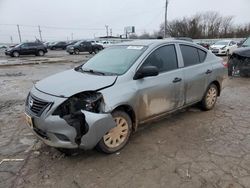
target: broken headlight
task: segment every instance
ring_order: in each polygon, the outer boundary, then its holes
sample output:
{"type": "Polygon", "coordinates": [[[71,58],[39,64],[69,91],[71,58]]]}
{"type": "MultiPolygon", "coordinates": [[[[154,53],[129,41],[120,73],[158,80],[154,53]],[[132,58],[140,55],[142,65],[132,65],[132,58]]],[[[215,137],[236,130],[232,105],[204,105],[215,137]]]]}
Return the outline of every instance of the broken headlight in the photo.
{"type": "Polygon", "coordinates": [[[77,94],[71,97],[57,108],[54,112],[53,115],[58,115],[61,117],[65,116],[66,115],[73,114],[79,111],[84,110],[96,113],[99,113],[100,111],[100,107],[103,100],[102,94],[97,92],[91,91],[87,92],[85,92],[77,94]]]}

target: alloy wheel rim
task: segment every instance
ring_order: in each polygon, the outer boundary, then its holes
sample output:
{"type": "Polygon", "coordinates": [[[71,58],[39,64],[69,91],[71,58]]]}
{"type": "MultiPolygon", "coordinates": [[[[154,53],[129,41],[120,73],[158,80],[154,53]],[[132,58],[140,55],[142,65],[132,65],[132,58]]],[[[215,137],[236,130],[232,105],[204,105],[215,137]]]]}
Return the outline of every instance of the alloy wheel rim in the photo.
{"type": "Polygon", "coordinates": [[[114,148],[118,147],[122,144],[123,144],[126,139],[128,135],[129,127],[127,121],[122,117],[115,117],[114,119],[116,123],[116,127],[113,128],[103,137],[105,145],[109,147],[110,148],[114,148]]]}
{"type": "Polygon", "coordinates": [[[210,107],[214,105],[216,101],[217,97],[217,90],[214,88],[210,88],[208,91],[206,98],[207,105],[210,107]]]}
{"type": "Polygon", "coordinates": [[[18,55],[18,52],[14,52],[14,56],[17,57],[18,57],[19,53],[18,55]]]}

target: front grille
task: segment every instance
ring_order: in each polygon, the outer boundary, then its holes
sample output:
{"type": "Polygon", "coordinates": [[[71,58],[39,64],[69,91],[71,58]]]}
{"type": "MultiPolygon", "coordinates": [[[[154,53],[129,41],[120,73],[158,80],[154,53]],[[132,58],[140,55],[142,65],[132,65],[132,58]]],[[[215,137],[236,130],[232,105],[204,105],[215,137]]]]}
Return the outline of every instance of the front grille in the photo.
{"type": "Polygon", "coordinates": [[[28,99],[27,97],[26,105],[30,112],[32,112],[34,115],[39,116],[41,115],[44,110],[45,110],[47,106],[51,104],[48,102],[33,96],[34,95],[29,94],[28,99]]]}

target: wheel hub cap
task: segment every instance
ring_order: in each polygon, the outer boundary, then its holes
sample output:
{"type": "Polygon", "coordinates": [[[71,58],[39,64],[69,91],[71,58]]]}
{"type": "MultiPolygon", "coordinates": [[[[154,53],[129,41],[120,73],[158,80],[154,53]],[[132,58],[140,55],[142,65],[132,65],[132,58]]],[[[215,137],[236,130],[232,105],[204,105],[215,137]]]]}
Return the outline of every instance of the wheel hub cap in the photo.
{"type": "Polygon", "coordinates": [[[207,101],[207,105],[210,107],[214,105],[216,101],[217,96],[217,92],[215,88],[210,88],[207,94],[206,101],[207,101]]]}
{"type": "Polygon", "coordinates": [[[104,142],[108,147],[113,148],[120,146],[125,140],[127,138],[128,132],[128,124],[126,120],[122,117],[116,117],[114,119],[116,123],[116,127],[115,127],[112,129],[103,137],[104,141],[104,142]]]}

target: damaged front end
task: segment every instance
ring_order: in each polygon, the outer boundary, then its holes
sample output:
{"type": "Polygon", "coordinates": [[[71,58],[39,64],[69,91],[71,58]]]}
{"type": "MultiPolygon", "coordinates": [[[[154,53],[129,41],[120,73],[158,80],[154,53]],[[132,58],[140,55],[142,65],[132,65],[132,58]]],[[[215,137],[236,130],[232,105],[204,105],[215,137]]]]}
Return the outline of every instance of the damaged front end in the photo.
{"type": "Polygon", "coordinates": [[[239,75],[243,77],[250,77],[250,48],[240,48],[236,50],[235,50],[233,54],[230,57],[228,63],[228,75],[231,76],[239,75]]]}
{"type": "Polygon", "coordinates": [[[92,91],[87,91],[75,95],[69,98],[64,102],[56,108],[52,115],[54,116],[58,116],[66,121],[69,125],[75,129],[76,133],[75,142],[80,148],[87,149],[92,149],[100,140],[111,128],[115,127],[115,123],[113,119],[111,114],[104,113],[102,109],[103,109],[104,102],[102,94],[98,92],[92,91]]]}

